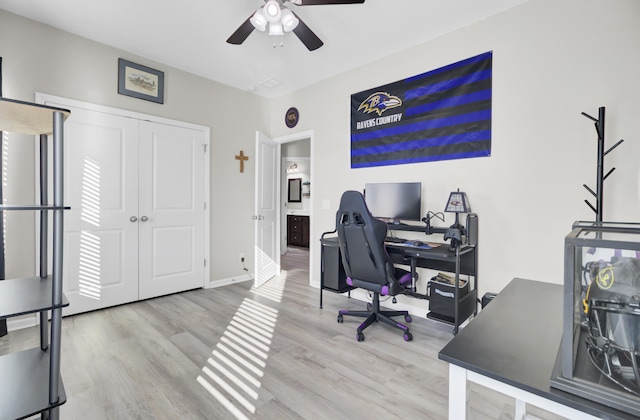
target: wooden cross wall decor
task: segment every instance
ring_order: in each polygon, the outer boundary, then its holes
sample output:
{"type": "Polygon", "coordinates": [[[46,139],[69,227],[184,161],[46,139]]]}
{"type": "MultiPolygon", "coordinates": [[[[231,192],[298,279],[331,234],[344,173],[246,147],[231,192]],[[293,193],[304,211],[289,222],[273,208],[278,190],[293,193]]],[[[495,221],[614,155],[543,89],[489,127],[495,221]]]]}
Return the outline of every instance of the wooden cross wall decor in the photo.
{"type": "Polygon", "coordinates": [[[244,154],[243,150],[241,150],[239,155],[235,155],[235,159],[240,161],[240,173],[243,173],[244,171],[244,162],[250,159],[249,158],[249,157],[244,155],[244,154]]]}

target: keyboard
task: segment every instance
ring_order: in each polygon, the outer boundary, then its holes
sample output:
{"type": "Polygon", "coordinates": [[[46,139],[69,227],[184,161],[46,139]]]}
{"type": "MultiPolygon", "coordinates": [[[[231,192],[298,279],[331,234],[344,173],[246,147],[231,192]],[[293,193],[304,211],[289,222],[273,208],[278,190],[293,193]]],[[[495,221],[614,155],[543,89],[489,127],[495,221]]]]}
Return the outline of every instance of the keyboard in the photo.
{"type": "Polygon", "coordinates": [[[392,237],[385,238],[385,242],[389,244],[394,244],[397,246],[409,248],[420,249],[424,250],[425,249],[430,249],[438,245],[436,244],[424,242],[418,240],[414,240],[392,237]]]}
{"type": "Polygon", "coordinates": [[[385,242],[392,243],[405,243],[407,239],[395,237],[386,237],[385,240],[385,242]]]}

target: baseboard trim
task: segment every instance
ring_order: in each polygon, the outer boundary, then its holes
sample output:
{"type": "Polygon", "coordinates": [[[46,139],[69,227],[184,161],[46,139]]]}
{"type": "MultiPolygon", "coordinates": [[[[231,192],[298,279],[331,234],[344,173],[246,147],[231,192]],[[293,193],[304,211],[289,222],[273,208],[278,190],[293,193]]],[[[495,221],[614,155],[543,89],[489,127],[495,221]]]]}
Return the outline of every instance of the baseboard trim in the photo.
{"type": "Polygon", "coordinates": [[[11,318],[7,319],[7,328],[8,332],[22,329],[32,327],[38,325],[38,319],[36,315],[26,315],[26,316],[11,318]]]}
{"type": "Polygon", "coordinates": [[[215,288],[246,281],[253,281],[254,279],[253,274],[246,274],[244,275],[230,278],[211,281],[209,283],[205,288],[207,289],[211,288],[215,288]]]}

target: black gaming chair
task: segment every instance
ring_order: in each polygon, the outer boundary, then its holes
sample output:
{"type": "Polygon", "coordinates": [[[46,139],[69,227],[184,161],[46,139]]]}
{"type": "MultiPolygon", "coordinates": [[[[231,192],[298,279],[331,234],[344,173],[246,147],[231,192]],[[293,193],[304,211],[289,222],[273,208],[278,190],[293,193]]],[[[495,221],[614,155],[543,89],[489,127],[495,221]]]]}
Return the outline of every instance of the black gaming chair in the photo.
{"type": "Polygon", "coordinates": [[[386,223],[373,217],[368,210],[363,195],[356,191],[346,191],[342,196],[339,209],[336,216],[336,225],[343,266],[347,276],[347,283],[352,286],[365,289],[373,292],[373,303],[367,305],[370,310],[360,311],[338,310],[337,322],[342,323],[344,316],[366,317],[365,321],[357,327],[357,341],[364,341],[364,335],[362,331],[374,322],[381,321],[404,332],[404,340],[410,342],[413,338],[408,327],[391,319],[392,316],[403,316],[407,323],[411,322],[411,317],[407,311],[380,311],[380,295],[394,296],[404,291],[403,285],[411,282],[411,274],[404,270],[395,268],[391,259],[387,253],[384,242],[387,234],[387,227],[386,223]]]}

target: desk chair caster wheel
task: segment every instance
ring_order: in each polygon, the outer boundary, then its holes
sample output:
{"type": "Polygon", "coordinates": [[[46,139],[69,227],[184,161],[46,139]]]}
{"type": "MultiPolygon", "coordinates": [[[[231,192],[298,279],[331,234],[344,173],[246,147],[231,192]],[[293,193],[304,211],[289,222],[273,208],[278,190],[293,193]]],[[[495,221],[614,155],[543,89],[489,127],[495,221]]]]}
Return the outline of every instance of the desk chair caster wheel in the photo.
{"type": "Polygon", "coordinates": [[[412,322],[412,319],[410,315],[405,315],[404,318],[405,322],[410,323],[412,322]]]}
{"type": "Polygon", "coordinates": [[[341,314],[340,313],[337,317],[337,322],[339,323],[343,323],[343,315],[341,314]]]}
{"type": "Polygon", "coordinates": [[[407,333],[404,333],[403,337],[406,342],[412,341],[413,339],[413,337],[411,333],[409,332],[405,332],[407,333]]]}
{"type": "Polygon", "coordinates": [[[356,337],[356,339],[359,343],[360,342],[364,341],[365,338],[363,333],[361,332],[357,332],[356,337]]]}

